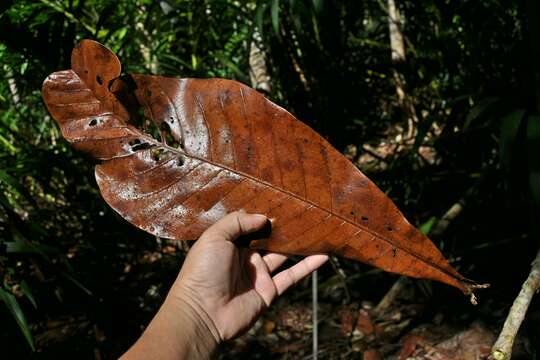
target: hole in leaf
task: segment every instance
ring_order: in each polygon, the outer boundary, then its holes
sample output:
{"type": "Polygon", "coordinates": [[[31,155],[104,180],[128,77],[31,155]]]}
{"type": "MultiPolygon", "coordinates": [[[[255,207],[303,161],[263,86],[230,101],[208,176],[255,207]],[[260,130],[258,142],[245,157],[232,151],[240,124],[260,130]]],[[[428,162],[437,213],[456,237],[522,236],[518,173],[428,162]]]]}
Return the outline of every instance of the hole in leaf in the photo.
{"type": "Polygon", "coordinates": [[[390,232],[393,231],[393,228],[389,226],[388,225],[386,229],[390,232]]]}
{"type": "Polygon", "coordinates": [[[170,130],[168,129],[170,129],[168,123],[164,122],[163,121],[160,125],[160,130],[165,132],[170,130]]]}
{"type": "Polygon", "coordinates": [[[181,155],[180,157],[178,157],[177,161],[177,165],[180,167],[182,167],[185,163],[184,159],[181,155]]]}
{"type": "Polygon", "coordinates": [[[150,144],[145,142],[145,143],[136,144],[132,146],[132,151],[145,150],[153,147],[156,145],[150,144]]]}
{"type": "Polygon", "coordinates": [[[159,148],[152,151],[152,157],[154,161],[158,162],[161,158],[164,151],[162,148],[159,148]]]}
{"type": "Polygon", "coordinates": [[[143,125],[143,129],[146,133],[150,135],[155,139],[161,139],[161,135],[159,129],[155,123],[150,119],[146,118],[143,125]]]}
{"type": "Polygon", "coordinates": [[[174,119],[175,121],[174,117],[171,116],[170,118],[170,122],[173,123],[174,123],[174,119]]]}
{"type": "Polygon", "coordinates": [[[360,218],[364,221],[368,221],[369,220],[368,217],[364,216],[363,216],[360,218]]]}
{"type": "Polygon", "coordinates": [[[149,90],[146,90],[145,94],[147,97],[151,97],[152,95],[152,91],[148,89],[149,90]]]}
{"type": "Polygon", "coordinates": [[[93,119],[89,122],[89,126],[93,126],[97,125],[97,119],[93,118],[95,119],[93,119]]]}
{"type": "Polygon", "coordinates": [[[165,132],[165,141],[168,146],[176,148],[182,148],[182,146],[181,142],[177,141],[170,132],[165,132]]]}
{"type": "Polygon", "coordinates": [[[354,213],[356,212],[352,211],[351,210],[350,215],[354,216],[356,214],[354,213]]]}
{"type": "Polygon", "coordinates": [[[133,146],[137,145],[141,143],[140,139],[136,138],[138,139],[134,139],[130,141],[129,140],[129,145],[132,146],[133,146]]]}
{"type": "Polygon", "coordinates": [[[103,81],[100,75],[96,75],[96,81],[97,81],[99,85],[103,85],[103,81]]]}
{"type": "Polygon", "coordinates": [[[145,121],[144,108],[136,103],[134,99],[129,97],[130,95],[123,92],[118,93],[114,93],[115,97],[120,100],[121,103],[128,109],[129,113],[129,118],[128,120],[130,124],[138,128],[143,128],[144,123],[145,121]]]}

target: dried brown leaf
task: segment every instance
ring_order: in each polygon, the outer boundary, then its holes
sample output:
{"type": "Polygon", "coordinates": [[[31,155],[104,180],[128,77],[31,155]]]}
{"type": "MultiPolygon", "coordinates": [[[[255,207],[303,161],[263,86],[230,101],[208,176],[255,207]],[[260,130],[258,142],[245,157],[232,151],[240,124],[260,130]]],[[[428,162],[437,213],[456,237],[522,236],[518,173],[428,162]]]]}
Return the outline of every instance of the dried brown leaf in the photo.
{"type": "Polygon", "coordinates": [[[50,113],[59,125],[65,138],[75,147],[102,161],[96,167],[96,179],[106,202],[132,224],[156,236],[175,239],[195,239],[209,226],[228,212],[241,209],[253,213],[261,213],[275,219],[270,237],[251,241],[252,248],[299,255],[331,253],[367,263],[387,271],[444,282],[470,294],[475,286],[453,269],[431,241],[407,221],[391,200],[347,159],[318,134],[282,108],[269,101],[256,91],[238,82],[221,79],[180,79],[146,75],[130,75],[120,78],[121,66],[115,55],[96,41],[84,40],[72,52],[72,69],[53,73],[43,83],[43,97],[50,113]],[[140,106],[153,125],[134,126],[142,118],[140,106]]]}

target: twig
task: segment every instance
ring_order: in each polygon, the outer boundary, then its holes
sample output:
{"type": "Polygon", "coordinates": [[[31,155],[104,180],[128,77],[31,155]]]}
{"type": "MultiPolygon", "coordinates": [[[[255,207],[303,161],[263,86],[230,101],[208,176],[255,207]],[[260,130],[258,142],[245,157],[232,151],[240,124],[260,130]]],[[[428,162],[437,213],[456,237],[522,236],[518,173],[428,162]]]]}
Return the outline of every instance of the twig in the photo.
{"type": "Polygon", "coordinates": [[[374,317],[377,317],[383,314],[390,306],[395,300],[398,295],[409,283],[409,279],[405,276],[401,276],[393,285],[390,289],[374,309],[373,312],[374,317]]]}
{"type": "Polygon", "coordinates": [[[527,279],[523,284],[520,292],[514,301],[512,306],[506,319],[501,332],[492,349],[491,355],[492,359],[499,360],[506,360],[511,358],[513,344],[518,331],[523,321],[533,296],[540,289],[540,250],[531,265],[531,271],[527,279]]]}
{"type": "Polygon", "coordinates": [[[312,327],[313,335],[312,344],[313,354],[312,359],[317,360],[318,356],[318,275],[316,269],[312,274],[312,327]]]}
{"type": "Polygon", "coordinates": [[[363,151],[380,161],[386,163],[389,161],[369,148],[369,145],[363,145],[362,148],[363,151]]]}
{"type": "MultiPolygon", "coordinates": [[[[539,290],[540,284],[540,249],[531,265],[531,270],[512,306],[506,319],[501,332],[492,349],[491,357],[496,360],[503,360],[510,359],[512,352],[513,343],[521,324],[522,323],[533,296],[539,290]]],[[[529,37],[531,41],[532,49],[532,56],[534,65],[532,78],[536,97],[536,111],[540,112],[540,66],[538,66],[540,58],[540,48],[538,35],[540,29],[539,25],[540,11],[537,1],[531,0],[525,2],[526,8],[526,13],[529,25],[529,37]]]]}
{"type": "Polygon", "coordinates": [[[450,208],[437,223],[434,227],[430,232],[430,237],[435,238],[440,237],[446,230],[456,217],[461,214],[466,204],[466,198],[470,196],[469,191],[466,195],[453,205],[450,208]]]}
{"type": "Polygon", "coordinates": [[[338,276],[341,282],[341,284],[345,292],[346,299],[346,303],[350,303],[350,294],[346,281],[347,276],[346,275],[344,271],[341,267],[339,263],[339,259],[335,256],[330,256],[330,262],[334,270],[338,276]]]}

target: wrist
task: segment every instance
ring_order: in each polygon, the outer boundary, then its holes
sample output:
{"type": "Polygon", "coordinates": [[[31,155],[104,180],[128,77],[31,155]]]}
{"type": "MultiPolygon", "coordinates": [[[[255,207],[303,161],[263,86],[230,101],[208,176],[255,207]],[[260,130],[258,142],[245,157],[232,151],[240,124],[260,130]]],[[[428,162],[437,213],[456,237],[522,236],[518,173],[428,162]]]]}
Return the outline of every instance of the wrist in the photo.
{"type": "Polygon", "coordinates": [[[162,307],[163,312],[167,314],[167,317],[175,317],[174,321],[177,323],[178,345],[183,358],[208,358],[212,357],[221,341],[219,334],[212,320],[200,304],[189,296],[184,294],[180,296],[176,294],[169,294],[162,307]]]}
{"type": "Polygon", "coordinates": [[[124,355],[121,359],[147,359],[151,353],[151,358],[170,359],[209,359],[213,357],[220,342],[218,333],[210,319],[191,300],[187,300],[182,296],[169,293],[165,301],[154,318],[150,323],[141,337],[124,355]]]}

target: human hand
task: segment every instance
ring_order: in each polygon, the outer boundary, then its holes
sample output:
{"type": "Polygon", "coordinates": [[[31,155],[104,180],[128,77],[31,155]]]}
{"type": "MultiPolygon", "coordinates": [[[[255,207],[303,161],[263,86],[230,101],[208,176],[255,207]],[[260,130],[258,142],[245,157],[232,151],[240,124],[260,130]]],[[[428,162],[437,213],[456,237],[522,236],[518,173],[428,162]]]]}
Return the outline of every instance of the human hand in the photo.
{"type": "Polygon", "coordinates": [[[234,212],[227,215],[205,231],[191,249],[171,290],[170,296],[181,299],[199,312],[205,312],[200,316],[211,320],[210,328],[214,327],[218,342],[229,340],[249,329],[264,309],[270,305],[274,299],[327,261],[328,255],[313,255],[305,258],[293,266],[274,275],[270,275],[288,259],[286,255],[271,253],[262,256],[256,251],[245,248],[239,248],[232,242],[238,237],[260,229],[268,219],[263,215],[234,212]]]}
{"type": "Polygon", "coordinates": [[[123,359],[145,359],[149,358],[172,359],[209,358],[216,349],[218,344],[241,334],[250,328],[264,309],[269,306],[274,299],[327,261],[328,255],[311,255],[291,267],[271,276],[286,260],[287,256],[275,253],[269,253],[263,256],[251,249],[239,248],[233,243],[238,236],[247,234],[262,228],[268,219],[262,215],[236,212],[229,214],[207,229],[195,243],[189,252],[178,276],[161,308],[144,333],[129,351],[124,354],[123,359]]]}

